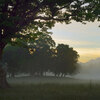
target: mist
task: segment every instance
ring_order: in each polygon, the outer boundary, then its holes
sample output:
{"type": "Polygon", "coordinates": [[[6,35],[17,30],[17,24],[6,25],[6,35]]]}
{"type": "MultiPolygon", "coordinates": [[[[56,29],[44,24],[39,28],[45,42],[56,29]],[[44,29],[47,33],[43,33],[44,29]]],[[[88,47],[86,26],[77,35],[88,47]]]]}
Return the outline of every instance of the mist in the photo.
{"type": "Polygon", "coordinates": [[[89,61],[85,63],[79,63],[79,71],[74,77],[78,79],[82,79],[91,80],[100,80],[100,58],[96,58],[98,59],[94,59],[89,61]]]}

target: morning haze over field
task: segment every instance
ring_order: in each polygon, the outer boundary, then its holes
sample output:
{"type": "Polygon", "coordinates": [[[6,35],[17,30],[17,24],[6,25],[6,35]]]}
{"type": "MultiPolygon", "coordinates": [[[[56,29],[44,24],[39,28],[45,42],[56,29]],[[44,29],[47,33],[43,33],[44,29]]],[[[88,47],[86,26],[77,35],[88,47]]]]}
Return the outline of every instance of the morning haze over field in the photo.
{"type": "Polygon", "coordinates": [[[87,62],[92,59],[96,59],[96,58],[100,57],[100,33],[99,22],[95,21],[94,23],[90,22],[85,25],[83,24],[72,21],[72,23],[68,25],[62,24],[59,23],[55,25],[55,26],[52,30],[54,34],[52,36],[54,40],[58,43],[61,43],[68,44],[76,50],[79,54],[80,55],[79,62],[87,62]]]}
{"type": "Polygon", "coordinates": [[[100,100],[100,0],[0,0],[0,100],[100,100]]]}

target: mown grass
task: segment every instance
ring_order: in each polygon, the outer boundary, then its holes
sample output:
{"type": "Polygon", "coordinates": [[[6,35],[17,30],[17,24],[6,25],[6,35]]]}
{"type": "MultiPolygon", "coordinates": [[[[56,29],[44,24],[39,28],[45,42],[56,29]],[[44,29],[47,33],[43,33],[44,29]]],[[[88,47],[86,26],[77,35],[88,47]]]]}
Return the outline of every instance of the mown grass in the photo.
{"type": "Polygon", "coordinates": [[[12,85],[12,88],[6,89],[0,89],[0,100],[100,100],[100,85],[84,84],[29,84],[31,85],[27,84],[16,84],[12,85]]]}

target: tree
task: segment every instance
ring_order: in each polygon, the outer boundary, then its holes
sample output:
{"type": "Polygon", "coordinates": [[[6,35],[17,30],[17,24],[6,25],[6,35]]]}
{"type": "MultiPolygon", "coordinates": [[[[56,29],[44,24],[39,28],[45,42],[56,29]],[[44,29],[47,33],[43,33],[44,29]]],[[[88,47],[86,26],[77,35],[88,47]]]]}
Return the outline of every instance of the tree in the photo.
{"type": "Polygon", "coordinates": [[[53,68],[54,68],[53,71],[55,74],[56,75],[60,76],[58,75],[65,76],[66,75],[75,73],[77,69],[77,66],[76,66],[78,59],[79,55],[78,54],[75,50],[74,51],[72,47],[71,49],[68,45],[60,44],[56,47],[57,52],[55,57],[54,58],[54,63],[55,61],[53,68]]]}
{"type": "Polygon", "coordinates": [[[3,58],[3,62],[6,63],[7,63],[7,71],[11,77],[14,77],[16,73],[17,74],[19,72],[21,72],[21,68],[23,64],[23,60],[25,59],[25,55],[28,55],[28,50],[25,49],[20,47],[8,45],[9,46],[6,46],[5,50],[4,48],[3,58]]]}
{"type": "MultiPolygon", "coordinates": [[[[69,24],[71,20],[75,20],[79,22],[89,21],[93,21],[96,19],[100,20],[100,1],[98,0],[0,0],[0,58],[1,60],[3,50],[7,43],[22,45],[25,45],[22,43],[24,43],[23,41],[29,42],[30,40],[34,40],[36,37],[42,33],[48,33],[47,31],[48,29],[53,27],[56,21],[57,22],[64,22],[67,24],[69,24]],[[87,7],[86,5],[87,3],[87,7]],[[18,38],[20,39],[17,39],[18,38]]],[[[3,71],[1,66],[0,68],[2,70],[0,76],[1,78],[5,80],[5,82],[0,81],[0,87],[6,87],[6,78],[4,77],[3,76],[3,71]]]]}
{"type": "Polygon", "coordinates": [[[49,68],[48,69],[49,65],[48,65],[51,55],[52,55],[51,52],[51,48],[54,48],[55,47],[55,43],[53,39],[52,40],[51,35],[45,34],[43,34],[40,36],[39,37],[36,41],[33,41],[35,42],[30,44],[31,48],[33,48],[33,54],[31,56],[31,60],[29,64],[31,65],[30,68],[31,69],[30,72],[34,74],[36,72],[41,76],[43,76],[43,73],[47,71],[49,68]]]}
{"type": "Polygon", "coordinates": [[[55,42],[52,40],[51,35],[47,34],[43,34],[39,36],[38,39],[33,42],[30,42],[30,44],[28,44],[27,48],[24,48],[15,46],[7,45],[5,49],[4,50],[3,57],[3,61],[5,64],[6,62],[8,66],[7,67],[7,71],[10,76],[10,77],[14,77],[16,75],[14,74],[21,73],[30,73],[30,75],[34,75],[36,72],[40,75],[43,75],[44,72],[48,70],[48,66],[50,54],[51,48],[53,48],[55,46],[55,42]]]}

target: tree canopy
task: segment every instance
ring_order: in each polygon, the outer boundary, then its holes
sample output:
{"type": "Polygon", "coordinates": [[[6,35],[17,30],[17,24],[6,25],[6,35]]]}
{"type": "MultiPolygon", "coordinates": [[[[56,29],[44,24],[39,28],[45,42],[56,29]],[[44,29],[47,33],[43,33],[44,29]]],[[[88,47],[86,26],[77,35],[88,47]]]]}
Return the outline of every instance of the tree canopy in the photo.
{"type": "MultiPolygon", "coordinates": [[[[35,50],[31,55],[28,51],[28,49],[22,48],[21,47],[9,46],[5,48],[3,56],[3,61],[7,63],[7,70],[8,74],[12,77],[14,77],[14,75],[23,73],[27,73],[31,75],[43,76],[45,74],[46,76],[46,72],[52,72],[54,75],[59,77],[60,76],[65,77],[63,76],[74,74],[76,71],[77,73],[78,68],[77,63],[79,55],[78,54],[75,50],[72,50],[74,49],[68,46],[69,45],[59,44],[55,49],[50,48],[50,46],[45,46],[44,42],[41,41],[42,47],[40,48],[39,49],[37,45],[35,49],[35,50]],[[20,59],[19,57],[20,55],[20,59]]],[[[38,45],[39,41],[37,44],[38,45]]]]}
{"type": "Polygon", "coordinates": [[[17,41],[18,42],[23,43],[22,40],[23,41],[29,41],[30,39],[33,40],[39,35],[42,33],[48,33],[48,29],[53,27],[56,22],[64,22],[67,24],[68,24],[73,20],[84,23],[84,21],[94,21],[96,18],[99,22],[100,20],[100,0],[0,0],[0,48],[3,47],[3,43],[5,44],[12,41],[16,43],[16,37],[21,39],[22,41],[17,41]]]}
{"type": "Polygon", "coordinates": [[[74,49],[68,46],[70,45],[58,44],[58,46],[56,48],[56,53],[54,57],[52,58],[53,60],[52,59],[53,64],[52,67],[52,71],[56,74],[54,75],[58,75],[59,77],[59,75],[64,76],[70,74],[72,74],[76,72],[78,68],[77,63],[79,55],[78,55],[77,51],[73,50],[74,49]]]}

